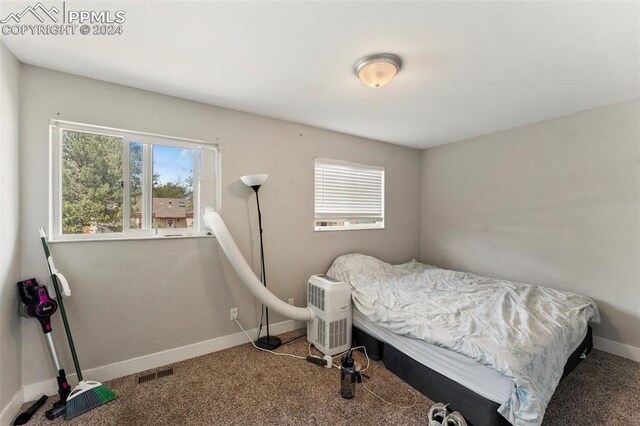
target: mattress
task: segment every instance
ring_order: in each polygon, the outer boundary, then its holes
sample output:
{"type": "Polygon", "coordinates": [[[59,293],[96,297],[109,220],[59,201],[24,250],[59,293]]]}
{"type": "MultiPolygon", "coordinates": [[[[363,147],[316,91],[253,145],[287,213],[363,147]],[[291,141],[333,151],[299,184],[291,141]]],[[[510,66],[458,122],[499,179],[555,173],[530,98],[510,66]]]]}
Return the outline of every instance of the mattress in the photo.
{"type": "Polygon", "coordinates": [[[599,323],[600,316],[595,302],[586,296],[556,289],[438,268],[413,261],[398,265],[392,265],[370,256],[354,253],[338,257],[326,274],[351,285],[353,303],[362,314],[378,325],[394,333],[427,342],[467,356],[513,380],[510,397],[501,404],[498,411],[510,422],[519,426],[540,426],[547,406],[560,380],[569,355],[585,336],[589,322],[599,323]]]}
{"type": "MultiPolygon", "coordinates": [[[[416,361],[441,374],[455,381],[461,385],[481,396],[494,402],[501,404],[508,400],[513,390],[514,384],[513,379],[506,377],[490,367],[480,363],[460,353],[436,346],[425,341],[400,335],[383,328],[367,318],[354,306],[353,313],[353,325],[361,330],[382,341],[394,347],[416,361]]],[[[583,336],[571,352],[575,351],[585,336],[583,336]]]]}

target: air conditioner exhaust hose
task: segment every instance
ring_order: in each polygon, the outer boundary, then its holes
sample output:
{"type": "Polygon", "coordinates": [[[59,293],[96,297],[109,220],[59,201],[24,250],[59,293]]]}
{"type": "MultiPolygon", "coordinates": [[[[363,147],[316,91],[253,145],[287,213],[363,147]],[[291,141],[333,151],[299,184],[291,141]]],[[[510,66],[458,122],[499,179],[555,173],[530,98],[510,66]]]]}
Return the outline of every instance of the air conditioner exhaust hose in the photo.
{"type": "Polygon", "coordinates": [[[251,293],[262,303],[270,309],[290,319],[304,321],[310,321],[314,319],[315,315],[311,309],[292,306],[280,299],[268,290],[258,278],[248,264],[239,249],[220,215],[213,208],[207,207],[204,216],[204,222],[211,230],[217,239],[225,254],[234,269],[241,280],[251,293]]]}

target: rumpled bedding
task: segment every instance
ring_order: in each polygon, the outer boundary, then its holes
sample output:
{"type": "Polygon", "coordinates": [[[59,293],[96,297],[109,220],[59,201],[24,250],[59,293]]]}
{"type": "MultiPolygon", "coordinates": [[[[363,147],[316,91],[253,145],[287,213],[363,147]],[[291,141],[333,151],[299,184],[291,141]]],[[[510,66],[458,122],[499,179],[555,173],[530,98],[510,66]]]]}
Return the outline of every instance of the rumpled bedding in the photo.
{"type": "Polygon", "coordinates": [[[461,353],[496,370],[514,381],[514,387],[509,399],[500,406],[498,412],[514,425],[532,426],[541,424],[548,403],[562,375],[567,358],[586,333],[587,322],[599,323],[600,319],[597,307],[591,299],[574,293],[479,276],[473,274],[442,269],[412,261],[401,265],[390,265],[372,257],[360,254],[339,256],[326,274],[351,285],[354,304],[369,320],[398,334],[415,338],[461,353]]]}

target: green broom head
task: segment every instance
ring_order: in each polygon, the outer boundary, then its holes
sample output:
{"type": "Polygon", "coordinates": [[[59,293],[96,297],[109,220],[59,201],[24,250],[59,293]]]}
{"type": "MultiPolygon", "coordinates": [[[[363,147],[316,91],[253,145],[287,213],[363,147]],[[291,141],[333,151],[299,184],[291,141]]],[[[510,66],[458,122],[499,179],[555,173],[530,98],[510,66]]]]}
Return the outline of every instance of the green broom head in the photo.
{"type": "Polygon", "coordinates": [[[107,387],[98,382],[90,381],[81,381],[75,389],[71,393],[67,399],[65,414],[65,420],[68,420],[91,410],[117,398],[117,395],[107,387]]]}

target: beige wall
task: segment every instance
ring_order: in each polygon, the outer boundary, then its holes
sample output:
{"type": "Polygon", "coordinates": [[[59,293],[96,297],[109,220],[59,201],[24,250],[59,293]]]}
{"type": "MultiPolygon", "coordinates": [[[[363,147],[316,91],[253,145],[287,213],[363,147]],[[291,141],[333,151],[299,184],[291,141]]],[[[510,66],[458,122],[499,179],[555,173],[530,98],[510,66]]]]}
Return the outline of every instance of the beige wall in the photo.
{"type": "MultiPolygon", "coordinates": [[[[243,253],[257,265],[255,201],[250,190],[238,180],[241,175],[263,172],[271,175],[259,194],[263,215],[269,287],[282,299],[294,297],[298,306],[305,306],[305,282],[311,274],[325,272],[337,255],[357,251],[368,253],[394,263],[408,260],[419,255],[420,199],[420,151],[234,111],[29,66],[23,66],[21,171],[23,198],[23,273],[45,280],[46,269],[37,234],[37,226],[48,223],[48,122],[53,118],[222,143],[222,214],[243,253]],[[318,156],[386,167],[386,230],[313,233],[313,158],[318,156]]],[[[237,326],[229,320],[229,308],[239,306],[239,318],[248,328],[257,326],[258,311],[253,297],[239,283],[213,238],[171,240],[57,243],[51,246],[58,267],[70,280],[73,294],[67,304],[83,368],[90,368],[238,332],[237,326]]],[[[23,320],[23,380],[26,385],[53,377],[36,322],[23,320]]],[[[61,323],[54,323],[58,343],[63,347],[61,323]]],[[[71,367],[70,359],[64,356],[65,365],[71,367]]],[[[283,320],[274,315],[272,321],[283,320]]]]}
{"type": "Polygon", "coordinates": [[[424,150],[422,157],[422,203],[421,256],[423,261],[443,267],[574,291],[594,298],[601,310],[603,321],[594,331],[601,337],[640,348],[640,100],[635,100],[424,150]]]}
{"type": "Polygon", "coordinates": [[[20,246],[19,237],[20,223],[19,200],[19,92],[20,84],[19,63],[7,48],[0,41],[0,414],[21,387],[21,322],[17,314],[17,299],[16,282],[20,280],[20,246]]]}
{"type": "MultiPolygon", "coordinates": [[[[48,222],[48,122],[52,118],[205,140],[222,143],[222,213],[244,254],[257,266],[257,229],[252,192],[238,181],[239,176],[262,171],[271,175],[261,192],[269,286],[280,298],[295,297],[297,306],[304,306],[306,280],[310,274],[324,272],[336,256],[358,250],[392,262],[406,261],[422,252],[422,260],[436,265],[576,291],[596,298],[603,313],[603,324],[595,331],[603,337],[640,347],[640,266],[639,101],[629,102],[425,150],[414,150],[165,96],[34,67],[22,65],[20,171],[22,196],[22,273],[46,281],[46,269],[35,228],[48,222]],[[386,230],[313,233],[313,161],[314,156],[386,166],[386,230]]],[[[74,293],[67,303],[83,367],[87,369],[238,332],[228,317],[229,307],[240,307],[240,319],[248,328],[257,326],[258,309],[252,296],[240,285],[213,238],[166,240],[56,243],[51,246],[58,265],[71,281],[74,293]]],[[[53,374],[41,334],[35,321],[23,320],[23,383],[30,384],[51,378],[53,374]]],[[[13,313],[1,322],[3,360],[13,357],[15,371],[19,371],[18,319],[13,313]],[[15,337],[15,349],[5,349],[5,335],[15,337]]],[[[13,379],[2,364],[2,389],[19,386],[19,377],[13,379]]],[[[59,320],[54,323],[59,348],[66,348],[59,320]]],[[[4,283],[15,284],[16,268],[4,283]]],[[[72,364],[64,349],[63,363],[70,369],[72,364]]],[[[1,167],[3,174],[17,172],[9,166],[1,167]]],[[[2,118],[3,166],[6,159],[2,118]]],[[[14,257],[20,253],[13,239],[14,257]]]]}

